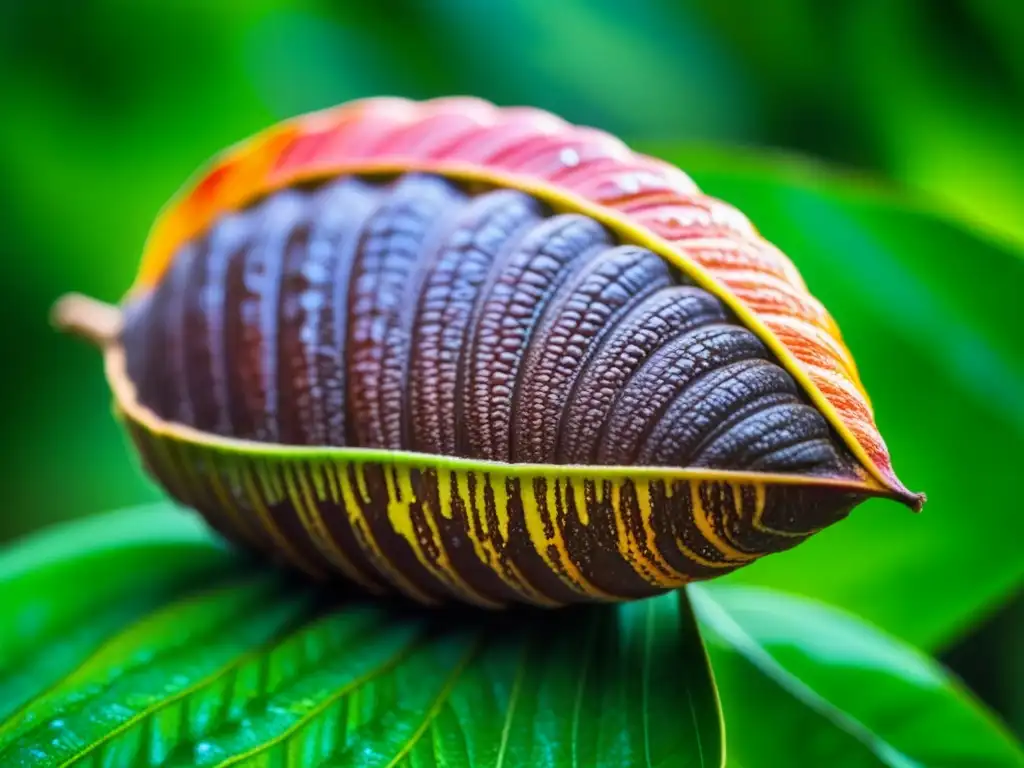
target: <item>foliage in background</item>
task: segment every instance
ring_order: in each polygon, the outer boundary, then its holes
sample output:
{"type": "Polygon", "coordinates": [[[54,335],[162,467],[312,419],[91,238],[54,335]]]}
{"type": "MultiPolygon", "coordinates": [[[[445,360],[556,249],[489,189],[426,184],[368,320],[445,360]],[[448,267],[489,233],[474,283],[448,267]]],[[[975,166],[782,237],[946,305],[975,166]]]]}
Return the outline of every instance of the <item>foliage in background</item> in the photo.
{"type": "MultiPolygon", "coordinates": [[[[1024,196],[1024,5],[987,0],[935,4],[910,0],[862,0],[852,3],[781,0],[775,3],[549,0],[332,3],[311,0],[204,3],[13,1],[0,4],[0,86],[5,106],[0,128],[0,209],[5,227],[0,320],[9,331],[4,383],[6,453],[0,541],[56,520],[158,497],[138,471],[105,404],[110,399],[93,352],[52,333],[45,321],[53,298],[71,288],[114,301],[129,284],[152,216],[189,173],[210,154],[279,118],[361,96],[389,93],[415,97],[467,92],[505,104],[528,103],[607,130],[679,163],[709,190],[740,206],[795,259],[813,289],[837,317],[860,366],[901,475],[931,498],[920,517],[874,502],[793,552],[753,565],[731,581],[779,588],[826,600],[866,617],[897,637],[930,649],[946,647],[1016,592],[1024,579],[1024,523],[1006,490],[1024,448],[1024,353],[1019,342],[1024,196]],[[750,148],[814,156],[903,190],[835,178],[811,164],[748,159],[750,148]]],[[[966,658],[960,671],[984,683],[985,695],[1024,733],[1019,653],[1024,626],[1020,608],[966,658]]]]}

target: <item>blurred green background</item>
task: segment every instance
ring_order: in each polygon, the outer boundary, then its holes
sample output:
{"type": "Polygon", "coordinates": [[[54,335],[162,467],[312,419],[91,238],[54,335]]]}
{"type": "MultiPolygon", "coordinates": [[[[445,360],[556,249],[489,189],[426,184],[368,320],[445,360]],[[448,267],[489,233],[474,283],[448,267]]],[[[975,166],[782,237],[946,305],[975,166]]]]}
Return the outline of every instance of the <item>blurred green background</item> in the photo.
{"type": "Polygon", "coordinates": [[[110,413],[108,394],[95,352],[50,331],[46,316],[55,297],[70,289],[116,301],[130,283],[148,226],[164,201],[209,155],[278,119],[360,96],[474,94],[502,104],[530,104],[618,134],[630,143],[675,161],[712,193],[734,202],[791,255],[847,333],[903,480],[932,499],[921,516],[875,502],[792,553],[753,565],[735,578],[825,598],[942,657],[1022,735],[1024,723],[1024,513],[1014,486],[1024,453],[1024,75],[1024,4],[1010,0],[886,0],[735,2],[723,0],[550,0],[339,3],[262,0],[183,1],[5,0],[0,6],[0,220],[4,228],[0,312],[5,342],[4,490],[0,542],[61,519],[159,497],[138,470],[110,413]]]}

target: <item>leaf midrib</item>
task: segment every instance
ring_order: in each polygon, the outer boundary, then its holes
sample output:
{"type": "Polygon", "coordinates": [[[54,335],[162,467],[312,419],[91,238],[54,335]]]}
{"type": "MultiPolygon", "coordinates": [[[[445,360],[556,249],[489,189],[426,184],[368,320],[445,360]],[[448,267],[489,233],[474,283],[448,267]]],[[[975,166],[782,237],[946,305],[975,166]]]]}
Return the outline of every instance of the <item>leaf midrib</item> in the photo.
{"type": "Polygon", "coordinates": [[[870,729],[851,715],[825,699],[805,683],[792,675],[712,597],[703,591],[700,598],[704,608],[741,640],[741,646],[725,640],[757,669],[800,703],[864,746],[883,763],[898,768],[911,768],[920,764],[881,738],[873,734],[870,729]]]}
{"type": "Polygon", "coordinates": [[[507,706],[495,768],[505,768],[505,757],[508,745],[511,728],[526,672],[527,661],[535,638],[531,636],[523,645],[519,661],[517,665],[517,671],[509,697],[509,701],[507,706]]]}
{"type": "Polygon", "coordinates": [[[420,725],[385,768],[394,768],[400,760],[407,755],[426,731],[441,710],[451,693],[461,675],[471,662],[479,653],[482,647],[484,635],[479,633],[456,666],[449,675],[444,686],[429,707],[420,725]]]}

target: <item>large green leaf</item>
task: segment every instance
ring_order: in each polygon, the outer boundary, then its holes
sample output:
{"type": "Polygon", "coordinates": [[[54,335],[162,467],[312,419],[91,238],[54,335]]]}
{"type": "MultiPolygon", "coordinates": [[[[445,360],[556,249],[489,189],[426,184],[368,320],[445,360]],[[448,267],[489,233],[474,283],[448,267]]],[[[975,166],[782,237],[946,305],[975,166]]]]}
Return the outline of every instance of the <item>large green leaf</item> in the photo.
{"type": "Polygon", "coordinates": [[[759,144],[792,147],[820,157],[858,164],[930,194],[997,235],[1024,244],[1024,147],[1019,139],[1024,129],[1024,60],[1019,43],[1024,31],[1024,5],[1004,0],[947,0],[939,4],[916,0],[861,0],[851,3],[822,3],[817,0],[775,0],[765,15],[726,0],[693,0],[685,5],[712,27],[711,38],[737,60],[736,65],[751,82],[750,90],[757,93],[756,110],[750,117],[759,144]],[[740,12],[748,23],[736,23],[740,12]]]}
{"type": "Polygon", "coordinates": [[[764,234],[792,257],[811,288],[835,316],[856,359],[898,471],[909,486],[927,493],[929,500],[920,516],[883,501],[868,502],[842,522],[788,553],[763,560],[727,578],[733,581],[771,586],[830,601],[863,616],[907,641],[927,647],[941,647],[1024,583],[1024,560],[1021,556],[1021,506],[1011,491],[1024,451],[1024,345],[1020,344],[1024,259],[920,204],[812,164],[762,158],[752,162],[739,153],[676,150],[661,152],[692,173],[705,190],[742,208],[764,234]]]}
{"type": "Polygon", "coordinates": [[[1001,42],[1020,39],[1024,25],[1019,3],[966,2],[957,12],[956,31],[937,29],[935,10],[922,3],[867,0],[852,8],[838,42],[859,65],[850,69],[851,90],[864,106],[865,129],[875,134],[889,174],[911,186],[925,190],[994,233],[1024,246],[1024,144],[1019,140],[1024,129],[1020,106],[1024,88],[1013,82],[1013,66],[1020,67],[1019,46],[1014,47],[1015,56],[992,57],[979,67],[964,67],[965,61],[978,62],[992,56],[1001,42]],[[974,16],[989,19],[989,30],[971,21],[974,16]],[[955,49],[963,58],[950,55],[955,49]],[[899,59],[903,66],[891,65],[899,59]]]}
{"type": "Polygon", "coordinates": [[[145,615],[179,592],[224,573],[236,562],[223,547],[211,546],[205,527],[195,516],[167,515],[155,508],[96,515],[67,530],[60,527],[45,531],[6,552],[0,560],[0,695],[0,721],[25,703],[34,691],[59,679],[115,632],[145,615]],[[40,648],[40,640],[59,638],[60,642],[40,648]]]}
{"type": "Polygon", "coordinates": [[[967,767],[1024,766],[1024,752],[999,723],[948,674],[925,656],[848,614],[814,601],[760,588],[710,585],[691,589],[691,599],[706,637],[727,720],[729,765],[745,768],[780,765],[779,755],[786,755],[785,765],[845,767],[866,765],[967,767]]]}
{"type": "Polygon", "coordinates": [[[273,572],[250,567],[211,539],[191,514],[161,506],[92,518],[41,534],[0,557],[0,766],[112,765],[117,766],[265,765],[452,766],[721,766],[723,735],[716,693],[692,613],[683,593],[624,606],[548,612],[426,611],[314,590],[273,572]]]}

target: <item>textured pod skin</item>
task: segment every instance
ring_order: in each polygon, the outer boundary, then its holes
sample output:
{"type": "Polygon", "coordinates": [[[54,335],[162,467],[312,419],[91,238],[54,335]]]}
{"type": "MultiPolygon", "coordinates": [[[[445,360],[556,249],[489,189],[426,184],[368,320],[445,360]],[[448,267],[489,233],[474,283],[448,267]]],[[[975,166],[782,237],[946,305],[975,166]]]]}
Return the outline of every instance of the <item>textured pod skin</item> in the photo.
{"type": "Polygon", "coordinates": [[[868,495],[921,503],[897,481],[853,363],[829,314],[809,294],[792,264],[732,208],[703,196],[680,170],[631,152],[614,138],[529,109],[500,110],[476,99],[446,99],[423,103],[377,98],[284,123],[229,152],[161,214],[147,247],[138,280],[125,302],[123,326],[107,340],[107,371],[121,413],[150,473],[179,501],[200,511],[225,537],[318,576],[340,574],[374,592],[397,590],[426,604],[454,599],[492,607],[519,601],[544,605],[636,598],[728,572],[767,553],[782,551],[837,520],[868,495]]]}

